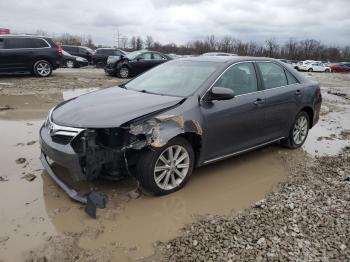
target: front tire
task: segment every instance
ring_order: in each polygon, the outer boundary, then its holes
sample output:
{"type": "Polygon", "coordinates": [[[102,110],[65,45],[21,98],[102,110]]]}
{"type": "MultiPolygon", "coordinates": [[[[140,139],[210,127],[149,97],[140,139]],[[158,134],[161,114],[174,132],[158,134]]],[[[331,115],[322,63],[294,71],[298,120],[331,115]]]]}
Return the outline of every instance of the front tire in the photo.
{"type": "Polygon", "coordinates": [[[119,70],[118,72],[118,76],[122,78],[128,78],[130,75],[130,71],[128,67],[124,66],[122,66],[119,70]]]}
{"type": "Polygon", "coordinates": [[[51,63],[45,60],[40,60],[36,62],[33,67],[33,73],[38,77],[47,77],[51,75],[53,69],[51,63]]]}
{"type": "Polygon", "coordinates": [[[172,193],[180,189],[185,185],[193,171],[194,163],[194,152],[190,143],[185,139],[181,137],[176,137],[168,142],[166,145],[160,148],[152,149],[147,149],[141,153],[137,166],[137,177],[142,187],[149,191],[153,192],[156,195],[163,195],[172,193]]]}
{"type": "Polygon", "coordinates": [[[289,148],[294,149],[301,147],[304,143],[307,137],[309,130],[310,124],[310,120],[308,114],[304,111],[300,111],[302,112],[299,112],[290,130],[288,138],[282,142],[283,145],[289,148]]]}
{"type": "Polygon", "coordinates": [[[309,68],[311,69],[308,69],[308,72],[313,72],[313,68],[309,68]]]}

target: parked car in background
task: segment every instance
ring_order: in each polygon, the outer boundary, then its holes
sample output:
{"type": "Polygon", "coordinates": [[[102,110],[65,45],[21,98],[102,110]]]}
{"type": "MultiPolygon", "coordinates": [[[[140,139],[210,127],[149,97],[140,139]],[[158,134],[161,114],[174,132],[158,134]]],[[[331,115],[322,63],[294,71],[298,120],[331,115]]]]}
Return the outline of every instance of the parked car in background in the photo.
{"type": "Polygon", "coordinates": [[[57,69],[60,66],[62,57],[62,50],[52,39],[47,37],[23,35],[24,36],[16,35],[0,35],[0,73],[31,73],[39,77],[46,77],[51,75],[53,70],[57,69]]]}
{"type": "Polygon", "coordinates": [[[93,54],[94,52],[91,48],[83,46],[64,45],[63,45],[62,44],[61,48],[70,54],[76,56],[82,57],[88,60],[89,63],[91,63],[93,54]]]}
{"type": "Polygon", "coordinates": [[[146,190],[158,195],[168,194],[183,188],[195,167],[221,160],[279,141],[284,145],[292,149],[301,147],[307,138],[309,130],[318,122],[322,98],[319,84],[301,75],[295,70],[276,60],[267,58],[229,56],[223,57],[202,57],[176,59],[155,67],[121,86],[104,89],[63,102],[51,110],[47,119],[40,130],[41,160],[49,175],[74,199],[85,202],[86,198],[65,184],[55,173],[47,159],[65,167],[70,175],[77,180],[91,180],[106,177],[116,180],[132,174],[146,190]]]}
{"type": "Polygon", "coordinates": [[[109,56],[125,56],[127,53],[124,51],[120,49],[108,48],[100,48],[96,49],[92,57],[92,64],[99,68],[103,68],[107,63],[107,60],[109,56]]]}
{"type": "Polygon", "coordinates": [[[165,54],[168,56],[172,58],[172,59],[176,59],[184,57],[182,55],[178,55],[174,53],[167,53],[169,54],[165,54]]]}
{"type": "Polygon", "coordinates": [[[311,63],[306,63],[298,66],[300,71],[317,72],[331,72],[331,68],[328,66],[320,62],[315,62],[311,63]]]}
{"type": "Polygon", "coordinates": [[[237,56],[236,54],[221,52],[206,52],[208,53],[204,53],[200,56],[237,56]]]}
{"type": "Polygon", "coordinates": [[[116,56],[108,57],[107,64],[104,69],[107,74],[117,76],[122,78],[126,78],[140,74],[152,68],[153,67],[168,61],[172,59],[172,58],[162,53],[153,51],[143,50],[139,50],[141,51],[136,51],[129,53],[122,57],[116,56]]]}
{"type": "Polygon", "coordinates": [[[82,57],[72,55],[67,52],[63,50],[62,53],[62,66],[69,68],[78,68],[83,67],[89,65],[89,63],[87,59],[82,57]]]}
{"type": "Polygon", "coordinates": [[[346,62],[341,62],[343,63],[334,64],[330,66],[332,72],[345,73],[346,73],[350,72],[350,63],[346,62]]]}

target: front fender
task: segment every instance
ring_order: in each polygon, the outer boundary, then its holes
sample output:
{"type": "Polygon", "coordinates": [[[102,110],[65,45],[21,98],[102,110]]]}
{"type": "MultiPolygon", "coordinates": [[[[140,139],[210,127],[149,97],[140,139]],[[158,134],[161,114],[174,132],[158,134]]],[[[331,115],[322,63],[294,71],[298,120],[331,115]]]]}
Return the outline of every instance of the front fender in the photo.
{"type": "Polygon", "coordinates": [[[188,133],[194,133],[202,136],[203,131],[201,126],[198,121],[194,120],[184,120],[184,116],[174,115],[167,115],[163,114],[165,115],[160,115],[148,120],[143,123],[134,125],[135,124],[130,124],[130,133],[136,136],[140,135],[144,135],[146,139],[148,145],[152,147],[157,148],[164,146],[168,141],[177,136],[181,134],[188,133]]]}

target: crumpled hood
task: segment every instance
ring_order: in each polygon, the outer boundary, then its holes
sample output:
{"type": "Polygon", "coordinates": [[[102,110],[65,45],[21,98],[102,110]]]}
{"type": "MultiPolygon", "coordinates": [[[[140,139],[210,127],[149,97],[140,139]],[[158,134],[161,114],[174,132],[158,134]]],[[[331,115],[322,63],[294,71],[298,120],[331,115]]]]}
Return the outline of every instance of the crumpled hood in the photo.
{"type": "Polygon", "coordinates": [[[51,117],[53,122],[59,125],[81,128],[101,128],[118,127],[127,122],[134,119],[154,112],[165,108],[173,106],[180,102],[183,98],[177,97],[157,95],[139,92],[116,87],[112,87],[83,95],[68,101],[64,102],[56,107],[52,113],[51,117]]]}

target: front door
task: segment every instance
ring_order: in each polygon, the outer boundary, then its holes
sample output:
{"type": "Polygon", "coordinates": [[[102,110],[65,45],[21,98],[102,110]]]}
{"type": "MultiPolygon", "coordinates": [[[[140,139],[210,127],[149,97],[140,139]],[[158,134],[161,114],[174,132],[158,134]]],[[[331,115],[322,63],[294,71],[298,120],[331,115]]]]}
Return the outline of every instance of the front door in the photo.
{"type": "Polygon", "coordinates": [[[132,66],[133,73],[138,74],[142,73],[146,71],[151,67],[151,63],[150,62],[152,58],[152,54],[149,52],[139,55],[135,60],[130,61],[131,68],[132,66]]]}
{"type": "Polygon", "coordinates": [[[215,83],[213,86],[229,88],[233,90],[235,94],[234,98],[230,100],[205,102],[202,102],[201,108],[205,123],[207,132],[203,135],[204,142],[203,147],[203,152],[211,152],[203,157],[207,160],[250,148],[264,142],[264,138],[262,135],[262,129],[265,116],[265,99],[264,92],[259,90],[255,69],[253,63],[247,62],[232,65],[225,72],[215,83]]]}

